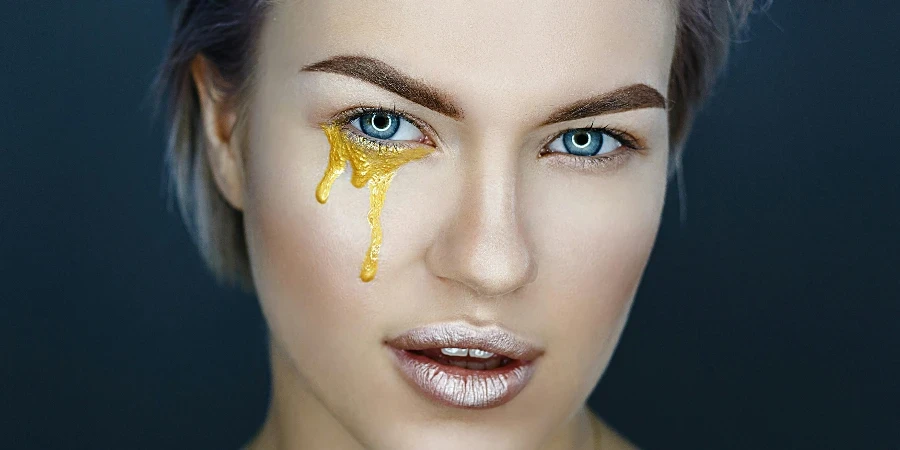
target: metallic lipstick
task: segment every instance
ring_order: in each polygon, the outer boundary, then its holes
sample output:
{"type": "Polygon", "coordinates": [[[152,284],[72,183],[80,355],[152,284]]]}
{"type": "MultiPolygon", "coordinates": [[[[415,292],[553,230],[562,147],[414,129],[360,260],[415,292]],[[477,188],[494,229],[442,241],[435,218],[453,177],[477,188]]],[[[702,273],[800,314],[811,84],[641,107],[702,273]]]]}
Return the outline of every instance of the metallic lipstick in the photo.
{"type": "Polygon", "coordinates": [[[441,404],[457,408],[480,409],[495,407],[511,401],[526,385],[536,370],[535,360],[543,354],[543,350],[499,326],[475,327],[463,322],[449,322],[412,329],[385,342],[393,355],[393,359],[404,378],[423,395],[441,404]],[[458,348],[479,349],[510,359],[506,365],[486,370],[474,370],[440,363],[416,351],[442,348],[458,348]]]}

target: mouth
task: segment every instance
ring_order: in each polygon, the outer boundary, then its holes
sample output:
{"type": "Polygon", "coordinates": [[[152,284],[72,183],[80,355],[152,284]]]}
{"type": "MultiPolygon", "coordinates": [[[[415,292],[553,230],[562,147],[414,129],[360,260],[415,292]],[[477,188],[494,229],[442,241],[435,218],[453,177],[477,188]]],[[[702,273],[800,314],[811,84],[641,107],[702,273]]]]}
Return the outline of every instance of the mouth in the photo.
{"type": "Polygon", "coordinates": [[[474,327],[461,322],[453,322],[413,329],[385,342],[393,354],[395,363],[406,381],[418,392],[427,398],[445,406],[469,409],[482,409],[496,407],[509,402],[524,389],[536,370],[535,361],[544,351],[523,339],[499,327],[474,327]]]}

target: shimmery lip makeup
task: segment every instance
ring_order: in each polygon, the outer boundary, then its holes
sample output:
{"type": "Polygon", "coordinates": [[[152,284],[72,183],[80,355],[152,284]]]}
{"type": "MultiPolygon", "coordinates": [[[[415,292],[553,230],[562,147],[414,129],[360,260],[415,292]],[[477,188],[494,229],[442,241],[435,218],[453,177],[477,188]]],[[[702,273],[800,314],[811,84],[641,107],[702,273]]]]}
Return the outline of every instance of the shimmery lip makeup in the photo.
{"type": "Polygon", "coordinates": [[[395,363],[406,381],[424,396],[446,406],[469,409],[482,409],[495,407],[509,402],[524,389],[536,370],[536,359],[544,352],[533,345],[498,327],[480,328],[470,326],[464,323],[445,323],[411,330],[386,342],[395,363]],[[454,350],[463,349],[478,349],[504,357],[505,365],[485,370],[472,369],[441,363],[421,353],[441,348],[454,350]]]}

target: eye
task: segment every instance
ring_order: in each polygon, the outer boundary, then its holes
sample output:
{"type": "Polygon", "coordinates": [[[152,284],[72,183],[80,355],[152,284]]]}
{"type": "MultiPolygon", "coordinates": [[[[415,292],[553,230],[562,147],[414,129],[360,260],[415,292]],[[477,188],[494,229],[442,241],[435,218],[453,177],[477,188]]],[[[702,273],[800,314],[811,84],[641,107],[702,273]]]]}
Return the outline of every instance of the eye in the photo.
{"type": "Polygon", "coordinates": [[[623,146],[621,142],[609,134],[598,129],[575,129],[567,131],[563,133],[547,145],[547,149],[553,152],[573,154],[571,155],[590,157],[610,153],[623,146]]]}
{"type": "Polygon", "coordinates": [[[363,113],[350,120],[349,124],[368,137],[381,140],[404,141],[421,141],[425,140],[425,136],[419,128],[411,122],[399,114],[383,110],[377,110],[363,113]]]}

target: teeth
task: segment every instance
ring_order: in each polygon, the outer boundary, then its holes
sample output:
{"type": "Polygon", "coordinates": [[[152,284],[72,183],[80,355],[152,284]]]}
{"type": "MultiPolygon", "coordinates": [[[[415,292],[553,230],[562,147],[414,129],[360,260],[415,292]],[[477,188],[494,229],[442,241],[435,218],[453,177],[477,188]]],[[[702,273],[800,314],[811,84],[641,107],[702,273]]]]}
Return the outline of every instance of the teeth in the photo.
{"type": "Polygon", "coordinates": [[[441,348],[441,352],[445,355],[451,356],[464,357],[468,355],[468,349],[464,348],[441,348]]]}
{"type": "Polygon", "coordinates": [[[469,356],[476,358],[487,359],[496,355],[491,352],[486,351],[479,349],[455,348],[441,348],[442,354],[450,356],[463,357],[469,356]]]}
{"type": "Polygon", "coordinates": [[[469,349],[468,355],[472,357],[485,359],[490,358],[494,356],[494,353],[489,352],[479,349],[469,349]]]}

